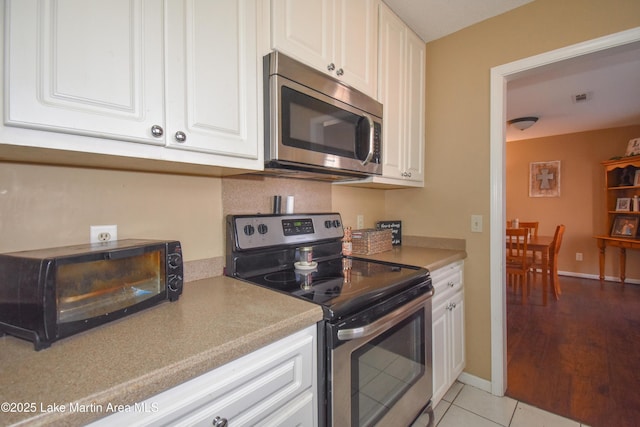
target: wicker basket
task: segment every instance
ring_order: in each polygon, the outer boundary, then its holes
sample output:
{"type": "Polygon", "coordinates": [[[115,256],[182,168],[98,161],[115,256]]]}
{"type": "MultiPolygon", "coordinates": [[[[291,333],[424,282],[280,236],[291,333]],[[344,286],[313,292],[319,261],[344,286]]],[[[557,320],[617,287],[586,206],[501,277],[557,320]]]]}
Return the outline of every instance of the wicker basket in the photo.
{"type": "Polygon", "coordinates": [[[353,254],[369,255],[392,250],[392,230],[390,229],[383,230],[369,229],[362,229],[360,230],[353,230],[352,235],[352,250],[353,254]]]}

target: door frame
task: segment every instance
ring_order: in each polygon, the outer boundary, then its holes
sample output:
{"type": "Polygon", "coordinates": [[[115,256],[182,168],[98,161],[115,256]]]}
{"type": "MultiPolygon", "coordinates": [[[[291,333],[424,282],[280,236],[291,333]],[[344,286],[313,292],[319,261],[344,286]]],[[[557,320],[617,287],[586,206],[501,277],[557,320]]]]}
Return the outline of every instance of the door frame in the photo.
{"type": "Polygon", "coordinates": [[[491,68],[490,80],[490,184],[491,188],[490,205],[490,261],[491,327],[491,393],[503,397],[507,387],[507,373],[506,292],[504,233],[506,217],[505,187],[506,131],[506,104],[507,82],[517,78],[525,73],[530,74],[538,68],[636,42],[640,42],[640,27],[631,29],[519,60],[491,68]]]}

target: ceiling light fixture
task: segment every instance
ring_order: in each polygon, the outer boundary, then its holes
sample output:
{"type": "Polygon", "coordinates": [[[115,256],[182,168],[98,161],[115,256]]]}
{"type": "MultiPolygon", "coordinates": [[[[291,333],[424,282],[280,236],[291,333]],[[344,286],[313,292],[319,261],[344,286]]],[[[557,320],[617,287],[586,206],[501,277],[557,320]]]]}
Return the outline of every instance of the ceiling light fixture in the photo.
{"type": "Polygon", "coordinates": [[[508,121],[507,124],[512,126],[522,131],[529,128],[530,127],[536,123],[539,119],[538,117],[531,116],[529,117],[522,117],[514,119],[508,121]]]}

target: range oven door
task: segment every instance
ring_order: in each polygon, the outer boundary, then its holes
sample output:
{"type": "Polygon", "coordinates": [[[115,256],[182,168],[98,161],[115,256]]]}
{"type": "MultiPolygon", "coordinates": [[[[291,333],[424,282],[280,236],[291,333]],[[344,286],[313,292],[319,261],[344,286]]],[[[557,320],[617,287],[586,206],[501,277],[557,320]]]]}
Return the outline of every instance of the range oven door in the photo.
{"type": "Polygon", "coordinates": [[[380,318],[361,325],[349,325],[344,329],[329,327],[334,343],[329,350],[329,387],[330,417],[333,426],[409,425],[420,415],[431,399],[432,391],[431,292],[414,299],[380,318]]]}

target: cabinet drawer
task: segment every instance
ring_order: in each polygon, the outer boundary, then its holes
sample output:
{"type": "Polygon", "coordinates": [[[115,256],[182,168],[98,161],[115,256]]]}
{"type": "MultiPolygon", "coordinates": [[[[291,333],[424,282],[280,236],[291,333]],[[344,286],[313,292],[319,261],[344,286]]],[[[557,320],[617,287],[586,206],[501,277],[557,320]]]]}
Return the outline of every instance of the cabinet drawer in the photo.
{"type": "Polygon", "coordinates": [[[463,277],[462,262],[457,262],[433,271],[432,270],[431,275],[435,292],[434,299],[434,304],[444,298],[448,297],[449,295],[462,289],[463,281],[463,277]]]}
{"type": "Polygon", "coordinates": [[[276,342],[257,351],[170,389],[139,403],[131,404],[129,411],[120,412],[97,421],[91,426],[125,425],[132,426],[152,426],[161,425],[184,426],[210,426],[216,417],[225,418],[232,426],[277,425],[316,425],[315,383],[316,365],[315,360],[316,344],[315,326],[276,342]]]}

